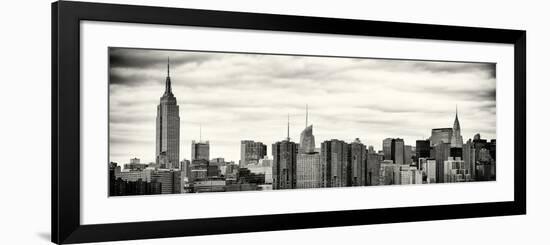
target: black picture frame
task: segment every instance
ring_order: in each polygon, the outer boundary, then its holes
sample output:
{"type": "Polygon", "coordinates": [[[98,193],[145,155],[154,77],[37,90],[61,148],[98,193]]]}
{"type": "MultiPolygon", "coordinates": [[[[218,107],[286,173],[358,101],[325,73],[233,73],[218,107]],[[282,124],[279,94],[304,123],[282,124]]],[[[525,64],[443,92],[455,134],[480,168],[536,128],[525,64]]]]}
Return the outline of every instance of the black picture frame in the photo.
{"type": "Polygon", "coordinates": [[[79,2],[61,1],[52,4],[52,137],[52,173],[51,221],[52,243],[77,243],[218,234],[342,226],[435,220],[526,214],[526,31],[501,29],[389,22],[265,14],[201,10],[79,2]],[[444,40],[471,42],[514,44],[514,154],[514,201],[499,202],[373,209],[232,217],[86,225],[80,225],[80,33],[80,22],[85,20],[170,25],[313,33],[444,40]]]}

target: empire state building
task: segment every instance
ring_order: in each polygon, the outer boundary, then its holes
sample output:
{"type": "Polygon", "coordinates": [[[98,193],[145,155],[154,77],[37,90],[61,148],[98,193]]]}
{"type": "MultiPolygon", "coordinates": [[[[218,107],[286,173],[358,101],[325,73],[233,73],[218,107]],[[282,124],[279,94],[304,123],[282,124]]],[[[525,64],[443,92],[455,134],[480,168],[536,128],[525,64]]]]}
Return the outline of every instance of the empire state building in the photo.
{"type": "Polygon", "coordinates": [[[176,98],[172,92],[170,76],[170,64],[168,58],[167,69],[167,75],[165,83],[165,89],[164,93],[160,99],[160,103],[157,107],[156,128],[156,163],[166,168],[177,168],[179,161],[180,122],[179,109],[176,98]]]}

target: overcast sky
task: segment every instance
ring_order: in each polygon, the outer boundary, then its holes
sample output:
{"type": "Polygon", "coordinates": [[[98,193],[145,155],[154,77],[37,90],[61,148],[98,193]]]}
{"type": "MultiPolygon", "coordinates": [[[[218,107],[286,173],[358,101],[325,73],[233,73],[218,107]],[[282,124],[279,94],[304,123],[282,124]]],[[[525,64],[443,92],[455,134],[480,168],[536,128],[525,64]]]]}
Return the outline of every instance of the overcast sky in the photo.
{"type": "Polygon", "coordinates": [[[494,64],[370,59],[221,53],[110,48],[110,160],[121,164],[129,162],[130,158],[137,157],[147,163],[155,160],[155,128],[156,108],[163,93],[166,75],[166,59],[170,57],[172,89],[180,107],[180,159],[190,159],[191,140],[199,140],[199,125],[202,125],[202,140],[210,140],[210,156],[238,162],[240,154],[240,141],[247,139],[264,142],[268,147],[268,152],[271,159],[271,143],[285,139],[287,132],[287,114],[290,114],[290,136],[292,141],[299,142],[299,135],[305,126],[305,105],[309,104],[309,122],[313,127],[317,148],[323,140],[340,139],[349,142],[358,137],[365,145],[373,145],[377,151],[381,149],[382,139],[390,137],[404,138],[405,144],[414,146],[416,140],[429,138],[432,128],[452,127],[457,106],[464,140],[472,138],[475,133],[481,133],[482,138],[494,138],[496,133],[496,81],[494,64]]]}

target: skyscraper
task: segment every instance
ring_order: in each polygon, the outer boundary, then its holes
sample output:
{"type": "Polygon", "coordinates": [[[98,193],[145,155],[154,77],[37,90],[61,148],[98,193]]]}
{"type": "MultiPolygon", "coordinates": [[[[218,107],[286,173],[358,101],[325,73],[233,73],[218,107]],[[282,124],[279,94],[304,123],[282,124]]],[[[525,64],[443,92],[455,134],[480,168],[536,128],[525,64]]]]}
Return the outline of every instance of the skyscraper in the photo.
{"type": "Polygon", "coordinates": [[[486,139],[482,139],[480,135],[476,134],[473,141],[474,153],[475,165],[473,175],[477,181],[494,180],[495,178],[496,164],[496,140],[491,140],[489,143],[486,139]]]}
{"type": "Polygon", "coordinates": [[[384,160],[391,160],[392,158],[392,153],[391,148],[392,140],[394,139],[390,138],[387,138],[383,140],[383,146],[384,160]]]}
{"type": "Polygon", "coordinates": [[[413,162],[413,155],[414,157],[412,146],[410,145],[405,145],[404,148],[404,164],[411,165],[413,162]]]}
{"type": "Polygon", "coordinates": [[[416,143],[416,155],[417,159],[422,158],[426,158],[430,157],[430,141],[428,140],[417,140],[416,143]]]}
{"type": "Polygon", "coordinates": [[[346,142],[340,140],[332,139],[333,140],[326,141],[321,144],[321,187],[339,187],[348,186],[351,168],[350,169],[349,146],[346,142]]]}
{"type": "Polygon", "coordinates": [[[199,160],[209,162],[210,160],[209,154],[210,150],[210,145],[208,140],[204,141],[202,141],[202,125],[199,125],[199,139],[198,141],[192,140],[191,149],[191,162],[194,163],[194,161],[199,160]]]}
{"type": "Polygon", "coordinates": [[[471,139],[470,139],[463,144],[462,153],[462,158],[464,161],[466,169],[468,169],[471,177],[473,179],[475,179],[475,166],[476,152],[474,146],[471,139]]]}
{"type": "Polygon", "coordinates": [[[430,146],[433,147],[438,144],[441,143],[451,143],[451,138],[453,130],[452,128],[434,128],[436,129],[432,129],[432,131],[430,139],[430,146]]]}
{"type": "Polygon", "coordinates": [[[300,143],[299,152],[302,153],[310,153],[315,151],[315,139],[312,133],[312,129],[313,125],[308,125],[308,107],[306,104],[306,114],[305,129],[301,132],[300,139],[300,143]]]}
{"type": "Polygon", "coordinates": [[[371,186],[380,184],[379,183],[379,179],[380,161],[380,157],[378,153],[368,151],[367,155],[366,164],[366,175],[365,177],[366,181],[366,185],[371,186]]]}
{"type": "Polygon", "coordinates": [[[273,185],[273,189],[291,189],[296,188],[296,158],[298,150],[298,145],[294,142],[290,141],[289,132],[289,121],[287,124],[287,137],[284,141],[277,142],[272,145],[272,150],[273,160],[272,167],[273,185]]]}
{"type": "Polygon", "coordinates": [[[171,85],[169,60],[168,58],[167,71],[167,75],[165,83],[165,91],[160,99],[160,103],[157,107],[156,128],[156,163],[159,164],[159,158],[164,151],[166,155],[167,168],[172,168],[179,164],[179,152],[180,130],[179,106],[177,104],[177,100],[172,92],[171,85]]]}
{"type": "Polygon", "coordinates": [[[399,164],[400,165],[405,164],[405,147],[404,140],[399,138],[394,138],[396,139],[392,139],[391,148],[391,159],[395,164],[399,164]]]}
{"type": "Polygon", "coordinates": [[[192,142],[191,149],[191,160],[192,162],[196,160],[204,160],[209,161],[209,141],[200,141],[202,140],[197,141],[193,140],[192,142]]]}
{"type": "Polygon", "coordinates": [[[455,117],[454,124],[452,129],[451,140],[451,148],[462,148],[463,144],[463,139],[461,133],[460,125],[458,117],[458,110],[456,109],[455,113],[455,117]]]}
{"type": "Polygon", "coordinates": [[[297,178],[296,188],[319,188],[321,183],[320,154],[317,152],[311,152],[309,153],[301,153],[297,154],[296,161],[296,180],[297,178]]]}
{"type": "Polygon", "coordinates": [[[314,136],[312,130],[312,125],[308,125],[308,109],[306,104],[306,120],[305,129],[301,132],[300,139],[300,143],[298,153],[296,159],[297,163],[296,168],[297,185],[296,188],[319,188],[321,183],[320,176],[321,172],[320,167],[320,154],[317,152],[315,152],[315,141],[314,136]]]}
{"type": "Polygon", "coordinates": [[[450,143],[438,143],[434,148],[436,164],[436,182],[439,183],[443,183],[444,181],[444,163],[450,156],[450,143]]]}
{"type": "Polygon", "coordinates": [[[242,140],[241,143],[241,158],[239,164],[240,167],[246,167],[246,165],[251,164],[258,164],[260,160],[264,158],[266,154],[267,150],[267,146],[261,142],[255,142],[251,140],[242,140]]]}
{"type": "Polygon", "coordinates": [[[434,159],[426,159],[426,168],[423,170],[426,174],[426,179],[427,183],[436,183],[436,160],[434,159]]]}
{"type": "Polygon", "coordinates": [[[367,155],[366,146],[359,141],[358,137],[355,141],[350,144],[350,165],[351,163],[350,170],[351,170],[350,175],[350,180],[347,182],[350,182],[351,186],[366,186],[366,165],[367,155]]]}

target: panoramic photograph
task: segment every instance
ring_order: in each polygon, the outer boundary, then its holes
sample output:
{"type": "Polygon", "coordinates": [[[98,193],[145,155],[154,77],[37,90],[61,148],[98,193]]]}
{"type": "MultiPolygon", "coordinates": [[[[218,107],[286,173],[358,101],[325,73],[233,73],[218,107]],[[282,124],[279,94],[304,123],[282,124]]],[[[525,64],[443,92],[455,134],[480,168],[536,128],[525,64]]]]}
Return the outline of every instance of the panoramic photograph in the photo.
{"type": "Polygon", "coordinates": [[[411,60],[356,57],[313,56],[292,54],[271,54],[109,47],[109,159],[107,163],[110,196],[181,194],[212,192],[257,191],[293,189],[341,188],[425,184],[459,184],[463,182],[496,181],[496,64],[460,61],[411,60]]]}

